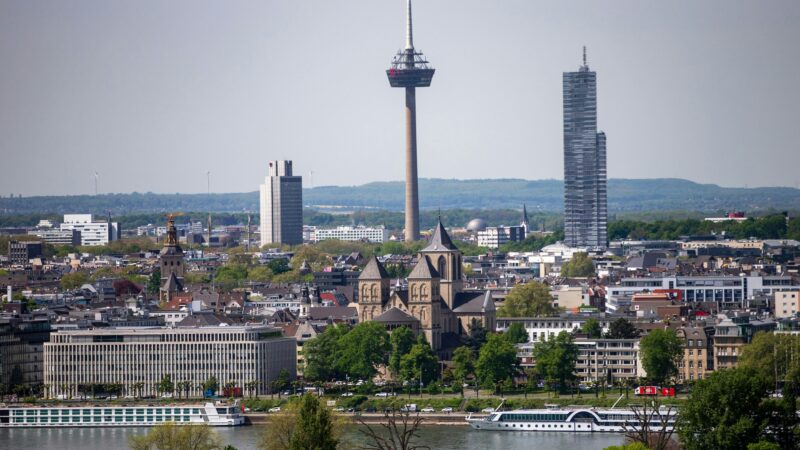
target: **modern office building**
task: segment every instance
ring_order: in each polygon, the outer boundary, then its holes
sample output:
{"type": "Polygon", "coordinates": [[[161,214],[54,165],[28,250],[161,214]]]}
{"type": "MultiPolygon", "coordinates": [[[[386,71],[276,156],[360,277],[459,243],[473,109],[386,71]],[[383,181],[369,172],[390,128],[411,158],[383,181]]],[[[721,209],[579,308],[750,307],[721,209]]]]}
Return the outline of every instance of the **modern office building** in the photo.
{"type": "Polygon", "coordinates": [[[68,245],[77,246],[81,245],[81,232],[76,229],[70,229],[66,230],[43,228],[29,231],[28,234],[39,237],[45,242],[52,245],[68,245]]]}
{"type": "Polygon", "coordinates": [[[388,240],[389,236],[388,231],[385,227],[381,226],[377,227],[369,227],[359,226],[355,227],[349,226],[341,226],[334,228],[315,228],[311,241],[316,242],[333,239],[345,241],[366,241],[376,243],[382,243],[388,240]]]}
{"type": "Polygon", "coordinates": [[[597,131],[597,104],[596,73],[589,70],[586,60],[586,51],[584,46],[583,64],[577,72],[563,72],[564,173],[565,199],[565,243],[573,247],[588,247],[594,249],[601,249],[607,247],[607,184],[606,161],[606,135],[597,131]]]}
{"type": "Polygon", "coordinates": [[[524,241],[526,234],[526,228],[524,224],[519,226],[510,226],[488,227],[486,229],[477,232],[477,240],[478,246],[495,249],[508,242],[513,242],[524,241]]]}
{"type": "Polygon", "coordinates": [[[29,264],[30,259],[42,256],[42,243],[38,241],[9,241],[8,246],[8,253],[9,261],[13,264],[29,264]]]}
{"type": "Polygon", "coordinates": [[[156,395],[156,387],[165,375],[169,375],[173,383],[191,382],[190,395],[197,396],[202,391],[198,387],[212,376],[216,378],[220,390],[229,383],[238,388],[246,388],[251,382],[258,381],[256,391],[260,394],[268,394],[270,384],[284,368],[293,377],[296,372],[296,342],[294,338],[283,337],[281,330],[266,326],[240,326],[228,324],[215,326],[183,327],[179,324],[178,328],[110,328],[56,332],[51,334],[49,342],[44,344],[44,383],[50,387],[52,396],[76,396],[80,386],[119,384],[125,394],[156,395]],[[142,383],[141,391],[137,390],[138,383],[142,383]]]}
{"type": "Polygon", "coordinates": [[[272,244],[299,244],[303,243],[302,204],[302,177],[292,175],[292,161],[285,160],[269,161],[269,172],[264,182],[260,187],[260,246],[272,244]]]}
{"type": "Polygon", "coordinates": [[[43,344],[49,340],[50,332],[50,321],[42,319],[33,320],[16,318],[1,318],[0,323],[0,379],[7,389],[12,389],[16,386],[25,386],[31,388],[42,383],[43,379],[43,344]]]}
{"type": "Polygon", "coordinates": [[[65,214],[63,222],[60,226],[60,231],[69,231],[76,230],[81,233],[81,246],[98,246],[107,245],[110,241],[119,240],[121,236],[121,228],[117,222],[113,222],[109,219],[105,221],[95,221],[92,214],[65,214]]]}

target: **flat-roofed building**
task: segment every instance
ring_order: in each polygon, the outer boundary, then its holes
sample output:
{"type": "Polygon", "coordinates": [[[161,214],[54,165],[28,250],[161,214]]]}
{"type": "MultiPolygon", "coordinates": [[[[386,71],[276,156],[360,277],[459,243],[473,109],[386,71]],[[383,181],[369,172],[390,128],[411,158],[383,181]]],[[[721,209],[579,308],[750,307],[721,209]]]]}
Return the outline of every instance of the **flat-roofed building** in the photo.
{"type": "Polygon", "coordinates": [[[316,242],[333,239],[345,241],[367,241],[375,243],[382,243],[388,240],[389,236],[388,231],[384,226],[374,227],[370,227],[358,226],[354,227],[350,226],[341,226],[334,228],[316,228],[310,240],[316,242]]]}
{"type": "Polygon", "coordinates": [[[579,338],[574,341],[579,350],[575,368],[575,375],[583,382],[606,382],[610,385],[619,380],[628,379],[634,380],[645,375],[639,361],[639,339],[585,339],[579,338]]]}
{"type": "Polygon", "coordinates": [[[800,291],[780,291],[774,293],[774,313],[776,318],[786,318],[795,316],[800,309],[800,291]]]}
{"type": "Polygon", "coordinates": [[[179,382],[192,382],[189,394],[197,396],[201,390],[198,386],[212,377],[216,378],[220,390],[229,383],[243,389],[258,382],[254,392],[268,394],[270,384],[284,368],[293,377],[296,372],[296,342],[294,338],[284,337],[280,329],[267,326],[237,326],[222,321],[216,326],[165,328],[122,328],[63,331],[51,334],[51,339],[44,347],[44,383],[49,386],[51,396],[75,396],[80,386],[119,384],[125,394],[156,395],[156,385],[168,374],[177,388],[179,382]],[[136,390],[136,383],[144,383],[141,391],[136,390]]]}

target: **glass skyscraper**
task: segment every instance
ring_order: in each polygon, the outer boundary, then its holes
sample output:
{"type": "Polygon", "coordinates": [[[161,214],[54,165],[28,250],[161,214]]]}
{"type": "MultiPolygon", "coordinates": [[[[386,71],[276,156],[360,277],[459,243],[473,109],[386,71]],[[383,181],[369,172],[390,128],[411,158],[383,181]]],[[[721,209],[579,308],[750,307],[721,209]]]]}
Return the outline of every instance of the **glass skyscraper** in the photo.
{"type": "Polygon", "coordinates": [[[584,49],[583,65],[575,72],[563,72],[564,175],[565,197],[565,244],[575,247],[606,248],[607,244],[607,184],[606,161],[606,135],[602,132],[597,133],[597,106],[596,73],[590,70],[586,62],[586,54],[584,49]]]}

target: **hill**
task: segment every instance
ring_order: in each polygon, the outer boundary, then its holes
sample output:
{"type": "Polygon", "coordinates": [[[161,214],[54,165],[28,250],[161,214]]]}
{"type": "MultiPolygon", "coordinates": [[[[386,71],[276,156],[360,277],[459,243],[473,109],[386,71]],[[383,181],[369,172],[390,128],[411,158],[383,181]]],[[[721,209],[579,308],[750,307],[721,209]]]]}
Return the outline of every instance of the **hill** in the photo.
{"type": "MultiPolygon", "coordinates": [[[[763,211],[800,209],[800,189],[784,187],[750,188],[729,188],[677,179],[610,179],[609,184],[609,211],[613,213],[676,210],[713,212],[739,210],[754,214],[763,211]]],[[[116,215],[176,211],[195,211],[228,212],[258,211],[258,192],[216,194],[157,194],[151,193],[107,194],[96,196],[52,196],[0,198],[0,215],[19,214],[86,212],[116,215]]],[[[486,209],[519,208],[524,202],[531,211],[560,212],[563,207],[563,182],[558,180],[488,179],[462,180],[420,179],[420,205],[422,209],[486,209]]],[[[304,190],[304,205],[326,210],[380,209],[394,211],[402,210],[404,199],[404,182],[372,182],[361,186],[322,186],[304,190]]]]}

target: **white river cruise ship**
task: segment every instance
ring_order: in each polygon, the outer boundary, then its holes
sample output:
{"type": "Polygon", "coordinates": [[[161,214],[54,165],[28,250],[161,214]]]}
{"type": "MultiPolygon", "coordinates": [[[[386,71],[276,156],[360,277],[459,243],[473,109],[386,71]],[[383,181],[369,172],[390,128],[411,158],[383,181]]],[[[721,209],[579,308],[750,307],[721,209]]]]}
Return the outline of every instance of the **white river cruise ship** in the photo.
{"type": "MultiPolygon", "coordinates": [[[[640,419],[632,409],[620,408],[549,407],[545,409],[532,409],[494,412],[485,417],[466,417],[467,421],[474,430],[530,431],[563,432],[596,432],[619,433],[636,429],[641,427],[640,419]]],[[[677,417],[677,411],[673,408],[661,407],[658,411],[648,410],[648,414],[639,415],[649,417],[649,428],[654,431],[660,431],[664,426],[668,430],[673,430],[677,417]]]]}
{"type": "Polygon", "coordinates": [[[244,424],[244,418],[241,414],[241,405],[237,402],[232,404],[221,402],[214,403],[208,402],[203,405],[127,406],[43,406],[9,407],[0,406],[0,428],[5,427],[113,427],[152,426],[168,422],[184,425],[235,426],[244,424]]]}

